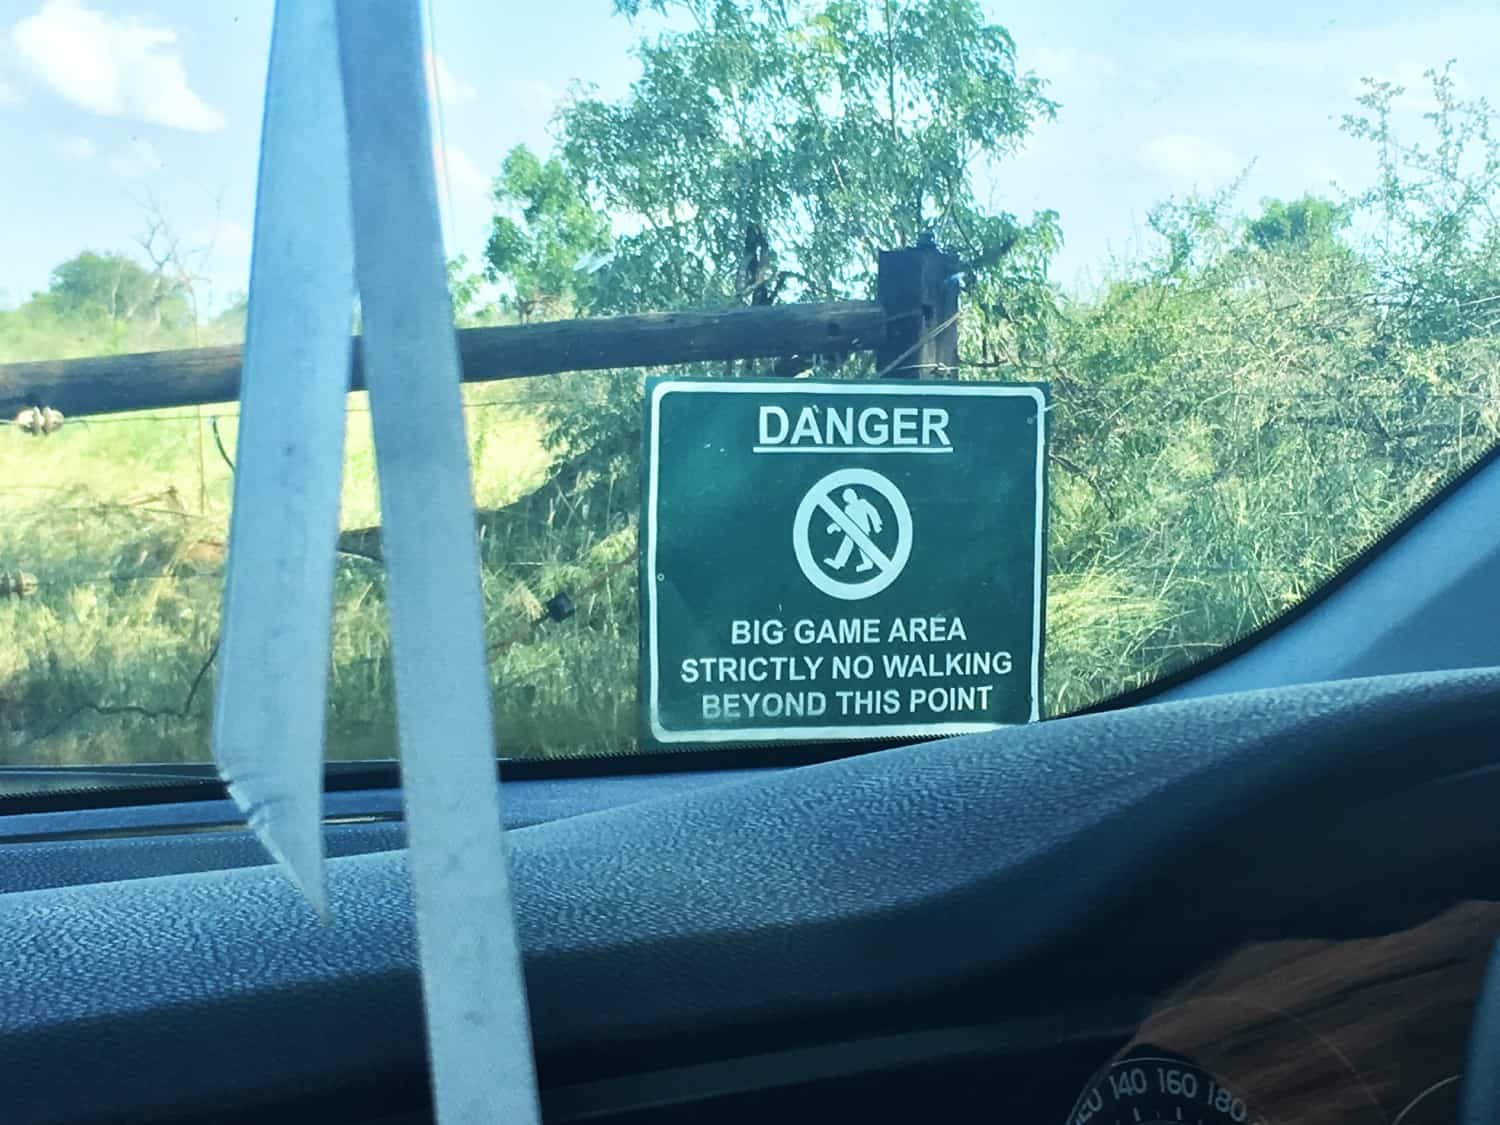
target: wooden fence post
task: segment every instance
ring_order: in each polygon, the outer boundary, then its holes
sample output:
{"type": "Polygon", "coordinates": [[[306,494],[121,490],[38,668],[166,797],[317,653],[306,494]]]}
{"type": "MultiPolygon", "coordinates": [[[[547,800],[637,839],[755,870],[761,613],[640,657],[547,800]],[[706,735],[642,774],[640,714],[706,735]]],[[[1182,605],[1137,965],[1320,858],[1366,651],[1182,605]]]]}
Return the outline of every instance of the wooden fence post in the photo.
{"type": "Polygon", "coordinates": [[[916,247],[880,252],[878,264],[878,299],[888,316],[886,343],[876,351],[877,370],[888,378],[921,379],[956,377],[958,368],[958,261],[939,249],[929,232],[922,235],[916,247]]]}

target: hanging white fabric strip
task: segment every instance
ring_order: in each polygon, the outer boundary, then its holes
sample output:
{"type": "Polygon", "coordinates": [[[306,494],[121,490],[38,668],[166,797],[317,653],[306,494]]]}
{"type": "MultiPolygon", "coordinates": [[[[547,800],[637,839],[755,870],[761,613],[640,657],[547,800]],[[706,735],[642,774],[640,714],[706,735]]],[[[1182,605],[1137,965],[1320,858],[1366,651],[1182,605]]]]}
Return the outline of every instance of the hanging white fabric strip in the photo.
{"type": "Polygon", "coordinates": [[[325,917],[322,821],[322,754],[352,306],[356,275],[364,322],[363,361],[374,426],[411,872],[437,1121],[446,1125],[538,1122],[539,1112],[520,954],[515,931],[499,802],[467,447],[441,237],[417,0],[277,0],[263,134],[233,510],[214,725],[214,751],[221,773],[267,847],[325,917]]]}
{"type": "Polygon", "coordinates": [[[457,353],[442,245],[419,8],[416,0],[338,0],[339,40],[348,127],[358,286],[363,320],[363,361],[371,406],[378,469],[405,804],[435,1103],[439,1122],[522,1125],[540,1120],[520,955],[514,925],[499,802],[473,507],[457,353]]]}
{"type": "Polygon", "coordinates": [[[322,818],[323,746],[354,283],[347,155],[333,0],[282,0],[276,5],[263,125],[227,573],[224,593],[212,749],[222,777],[260,839],[321,915],[325,915],[322,818]]]}

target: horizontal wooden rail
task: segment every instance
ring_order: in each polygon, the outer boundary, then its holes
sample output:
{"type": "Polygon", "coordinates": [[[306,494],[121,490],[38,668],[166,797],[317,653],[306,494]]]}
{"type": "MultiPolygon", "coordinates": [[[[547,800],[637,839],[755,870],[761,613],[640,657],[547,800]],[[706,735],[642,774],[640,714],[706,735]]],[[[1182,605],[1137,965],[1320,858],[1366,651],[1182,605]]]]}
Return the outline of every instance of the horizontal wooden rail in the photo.
{"type": "MultiPolygon", "coordinates": [[[[458,337],[464,381],[480,382],[551,373],[800,355],[836,354],[879,349],[886,345],[888,313],[879,302],[832,302],[826,303],[662,313],[459,330],[458,337]]],[[[28,406],[51,407],[70,417],[230,402],[238,399],[241,364],[240,347],[209,348],[0,365],[0,417],[11,418],[28,406]]],[[[350,390],[364,389],[356,340],[350,390]]]]}

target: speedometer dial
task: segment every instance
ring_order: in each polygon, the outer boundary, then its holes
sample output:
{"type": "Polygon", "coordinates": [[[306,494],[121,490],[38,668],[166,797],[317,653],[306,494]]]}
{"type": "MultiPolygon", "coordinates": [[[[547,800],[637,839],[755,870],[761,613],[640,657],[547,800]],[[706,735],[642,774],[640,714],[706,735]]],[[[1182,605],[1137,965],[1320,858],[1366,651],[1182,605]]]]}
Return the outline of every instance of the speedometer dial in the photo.
{"type": "Polygon", "coordinates": [[[1162,1052],[1150,1051],[1131,1054],[1115,1061],[1086,1088],[1067,1119],[1067,1125],[1264,1125],[1264,1120],[1240,1094],[1207,1071],[1184,1060],[1162,1052]]]}

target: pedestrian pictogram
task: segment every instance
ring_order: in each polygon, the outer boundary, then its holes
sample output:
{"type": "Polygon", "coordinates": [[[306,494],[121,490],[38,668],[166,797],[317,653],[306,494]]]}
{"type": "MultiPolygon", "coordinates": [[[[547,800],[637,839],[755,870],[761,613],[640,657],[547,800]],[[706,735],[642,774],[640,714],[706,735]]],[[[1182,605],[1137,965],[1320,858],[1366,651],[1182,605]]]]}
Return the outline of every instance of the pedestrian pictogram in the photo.
{"type": "Polygon", "coordinates": [[[763,380],[658,378],[647,380],[641,544],[641,694],[644,735],[655,744],[805,741],[958,734],[1039,718],[1045,576],[1046,389],[1042,386],[948,381],[763,380]]]}
{"type": "Polygon", "coordinates": [[[801,570],[815,588],[832,597],[849,601],[864,600],[886,589],[899,577],[912,551],[912,517],[907,502],[896,485],[880,473],[868,469],[850,468],[832,472],[815,483],[800,502],[793,524],[793,548],[801,570]],[[831,541],[837,544],[830,555],[819,549],[831,541]]]}
{"type": "Polygon", "coordinates": [[[875,568],[869,556],[872,552],[882,560],[883,567],[889,565],[877,548],[870,544],[865,535],[882,531],[883,524],[877,508],[859,496],[854,488],[845,488],[842,493],[844,519],[840,520],[838,511],[830,511],[834,521],[828,527],[828,533],[842,532],[844,538],[835,558],[825,559],[825,565],[835,570],[842,569],[856,543],[861,543],[859,573],[875,568]]]}

